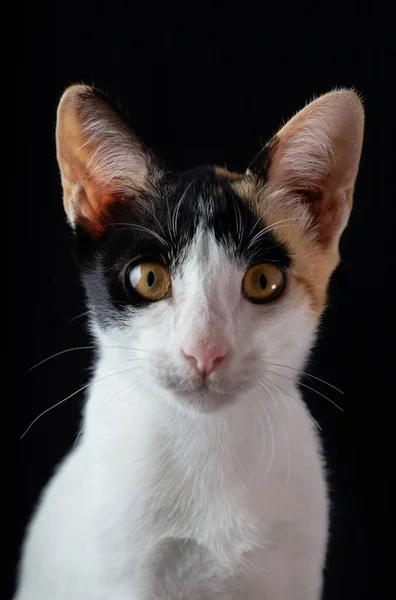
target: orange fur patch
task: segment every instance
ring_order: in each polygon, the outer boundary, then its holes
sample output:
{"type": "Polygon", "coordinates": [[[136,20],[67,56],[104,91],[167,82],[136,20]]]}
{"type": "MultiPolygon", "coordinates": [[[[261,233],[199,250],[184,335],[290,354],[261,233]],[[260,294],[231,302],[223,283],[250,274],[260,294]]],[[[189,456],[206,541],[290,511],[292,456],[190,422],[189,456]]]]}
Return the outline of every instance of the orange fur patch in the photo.
{"type": "Polygon", "coordinates": [[[222,177],[231,181],[241,180],[243,177],[243,175],[238,173],[231,172],[226,169],[222,167],[216,167],[218,166],[214,167],[215,173],[220,177],[222,177]]]}

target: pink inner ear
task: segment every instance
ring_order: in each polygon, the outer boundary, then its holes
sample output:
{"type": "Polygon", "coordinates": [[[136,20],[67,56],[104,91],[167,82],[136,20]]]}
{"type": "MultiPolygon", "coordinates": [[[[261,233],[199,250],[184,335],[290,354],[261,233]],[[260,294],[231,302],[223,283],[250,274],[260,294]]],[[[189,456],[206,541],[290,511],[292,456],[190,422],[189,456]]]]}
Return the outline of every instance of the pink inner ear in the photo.
{"type": "Polygon", "coordinates": [[[84,188],[81,188],[79,195],[79,205],[81,214],[86,218],[93,221],[98,221],[105,214],[108,207],[111,204],[116,200],[117,196],[116,192],[104,191],[101,185],[86,180],[84,184],[84,188]]]}
{"type": "Polygon", "coordinates": [[[285,198],[299,199],[310,211],[314,219],[314,223],[323,243],[337,242],[347,222],[352,205],[352,195],[360,157],[363,132],[363,112],[359,99],[351,92],[346,91],[327,94],[307,106],[284,126],[273,140],[272,144],[269,171],[269,187],[271,191],[281,191],[285,198]]]}
{"type": "Polygon", "coordinates": [[[65,195],[73,198],[72,203],[74,214],[74,218],[78,219],[79,215],[91,223],[90,229],[103,229],[102,219],[106,214],[108,206],[117,200],[118,196],[116,191],[112,189],[114,185],[108,185],[98,180],[97,176],[95,177],[87,172],[87,166],[89,163],[89,148],[83,148],[78,151],[79,156],[75,153],[68,156],[68,160],[64,172],[68,180],[64,182],[65,195]]]}
{"type": "Polygon", "coordinates": [[[326,244],[331,242],[332,238],[337,238],[346,226],[352,205],[352,190],[347,191],[341,190],[334,190],[321,196],[321,200],[317,202],[313,201],[310,206],[311,212],[315,215],[321,234],[322,242],[326,244]]]}
{"type": "Polygon", "coordinates": [[[92,229],[90,221],[96,229],[99,225],[103,227],[108,206],[123,196],[129,196],[146,187],[149,155],[136,135],[132,132],[119,114],[115,112],[103,96],[87,86],[76,85],[67,89],[59,103],[57,125],[57,155],[60,168],[64,193],[64,206],[69,219],[72,225],[80,218],[83,222],[85,228],[92,229]]]}

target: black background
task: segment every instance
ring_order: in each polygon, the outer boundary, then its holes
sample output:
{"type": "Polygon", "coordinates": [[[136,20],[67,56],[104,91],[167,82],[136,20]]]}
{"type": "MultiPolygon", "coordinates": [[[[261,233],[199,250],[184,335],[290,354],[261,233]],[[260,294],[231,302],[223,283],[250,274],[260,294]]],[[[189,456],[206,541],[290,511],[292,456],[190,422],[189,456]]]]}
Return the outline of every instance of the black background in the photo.
{"type": "MultiPolygon", "coordinates": [[[[11,227],[15,285],[11,304],[17,316],[12,328],[16,351],[17,438],[37,415],[87,382],[90,351],[77,351],[55,358],[28,374],[28,367],[59,350],[90,344],[83,317],[69,321],[84,311],[83,295],[70,251],[71,234],[64,218],[54,144],[55,109],[61,92],[72,82],[95,84],[121,101],[140,134],[175,169],[207,163],[227,164],[230,169],[244,170],[261,145],[289,117],[314,96],[340,86],[354,87],[363,95],[367,119],[365,141],[351,222],[342,240],[343,261],[332,280],[331,299],[310,371],[344,390],[344,396],[322,385],[315,386],[345,409],[344,414],[315,393],[305,393],[306,400],[322,426],[334,502],[331,542],[326,573],[325,598],[335,600],[367,599],[378,600],[388,598],[385,542],[392,529],[389,482],[394,470],[389,429],[395,396],[391,386],[392,371],[384,366],[394,353],[394,251],[390,242],[395,223],[391,215],[394,194],[392,124],[392,100],[388,88],[392,80],[391,30],[380,3],[342,4],[310,2],[266,8],[263,3],[203,3],[180,6],[150,2],[132,3],[53,0],[25,10],[24,60],[28,72],[24,84],[23,109],[18,120],[20,163],[10,205],[14,213],[11,227]]],[[[16,525],[8,573],[12,581],[22,532],[42,486],[76,437],[82,393],[43,416],[17,445],[16,525]]]]}

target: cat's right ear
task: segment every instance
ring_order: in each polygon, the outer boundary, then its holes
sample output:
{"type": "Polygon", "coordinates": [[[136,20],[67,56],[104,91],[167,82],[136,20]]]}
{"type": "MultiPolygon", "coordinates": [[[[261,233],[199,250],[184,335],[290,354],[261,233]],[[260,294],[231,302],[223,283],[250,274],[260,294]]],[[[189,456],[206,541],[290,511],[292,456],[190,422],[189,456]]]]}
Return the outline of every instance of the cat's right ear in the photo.
{"type": "Polygon", "coordinates": [[[266,183],[266,199],[272,198],[278,210],[278,218],[291,218],[299,212],[299,222],[309,222],[323,248],[337,247],[340,236],[347,223],[352,206],[353,191],[358,170],[363,140],[364,120],[364,110],[359,96],[352,90],[343,89],[324,94],[309,104],[284,125],[254,161],[248,171],[266,183]]]}
{"type": "Polygon", "coordinates": [[[56,133],[57,157],[60,170],[63,189],[64,206],[70,224],[75,228],[78,224],[93,233],[100,234],[103,230],[108,210],[114,202],[132,198],[147,187],[149,169],[153,161],[151,156],[142,143],[132,131],[123,116],[114,108],[103,94],[95,89],[84,85],[73,85],[64,92],[58,107],[56,133]]]}

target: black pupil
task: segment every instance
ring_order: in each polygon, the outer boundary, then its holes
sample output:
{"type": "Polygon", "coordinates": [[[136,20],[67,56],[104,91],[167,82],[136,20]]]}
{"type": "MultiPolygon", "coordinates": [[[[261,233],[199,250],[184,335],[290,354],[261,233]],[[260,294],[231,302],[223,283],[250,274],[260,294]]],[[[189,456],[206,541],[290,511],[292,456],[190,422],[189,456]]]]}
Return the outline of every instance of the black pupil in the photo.
{"type": "Polygon", "coordinates": [[[267,279],[264,274],[260,274],[259,281],[259,283],[262,289],[265,290],[267,286],[267,279]]]}
{"type": "Polygon", "coordinates": [[[147,285],[150,287],[152,287],[155,281],[155,275],[153,271],[150,271],[147,276],[147,285]]]}

